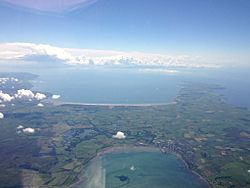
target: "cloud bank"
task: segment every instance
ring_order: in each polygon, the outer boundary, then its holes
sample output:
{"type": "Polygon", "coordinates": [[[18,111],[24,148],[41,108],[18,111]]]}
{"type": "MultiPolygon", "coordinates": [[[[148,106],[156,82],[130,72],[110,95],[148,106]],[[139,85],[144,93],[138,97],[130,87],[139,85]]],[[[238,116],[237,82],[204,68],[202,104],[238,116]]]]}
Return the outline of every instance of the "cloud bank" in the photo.
{"type": "Polygon", "coordinates": [[[32,10],[50,12],[57,12],[70,11],[81,7],[86,6],[95,2],[97,1],[95,0],[3,0],[3,2],[4,2],[11,5],[20,7],[27,8],[32,10]]]}
{"type": "Polygon", "coordinates": [[[3,102],[9,102],[15,99],[35,99],[39,101],[42,100],[46,99],[48,97],[45,94],[41,93],[38,92],[34,94],[31,90],[21,89],[16,91],[18,92],[12,96],[7,93],[2,93],[4,92],[0,90],[0,103],[3,102]]]}
{"type": "Polygon", "coordinates": [[[107,51],[100,50],[82,49],[62,48],[49,45],[42,44],[24,43],[2,43],[0,46],[0,61],[8,61],[8,62],[12,60],[29,62],[31,61],[38,61],[43,57],[48,57],[49,59],[53,59],[58,62],[59,61],[65,64],[72,65],[93,65],[102,66],[106,65],[119,66],[141,66],[155,67],[159,66],[164,67],[205,67],[213,68],[218,66],[208,63],[202,58],[198,56],[180,55],[168,55],[133,52],[107,51]]]}

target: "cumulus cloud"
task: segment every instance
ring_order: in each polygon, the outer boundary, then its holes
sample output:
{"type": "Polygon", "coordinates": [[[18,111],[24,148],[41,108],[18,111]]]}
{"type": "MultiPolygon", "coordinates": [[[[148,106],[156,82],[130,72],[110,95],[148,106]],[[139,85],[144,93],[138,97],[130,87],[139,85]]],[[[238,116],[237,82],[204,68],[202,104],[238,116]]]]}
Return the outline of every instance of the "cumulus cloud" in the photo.
{"type": "MultiPolygon", "coordinates": [[[[35,61],[35,56],[39,57],[43,56],[52,57],[63,63],[71,65],[96,65],[100,66],[107,65],[112,65],[119,66],[117,65],[134,66],[151,66],[178,67],[219,67],[212,64],[205,63],[201,56],[177,55],[170,55],[154,54],[134,52],[105,51],[101,50],[79,49],[61,48],[49,45],[42,44],[24,43],[2,43],[0,46],[0,60],[21,60],[25,61],[27,58],[32,57],[32,60],[35,61]]],[[[39,61],[39,58],[36,60],[39,61]]]]}
{"type": "Polygon", "coordinates": [[[22,132],[27,134],[31,134],[35,133],[35,129],[33,128],[24,128],[24,126],[20,125],[16,128],[17,130],[17,134],[21,134],[22,132]]]}
{"type": "MultiPolygon", "coordinates": [[[[17,82],[20,81],[16,78],[12,77],[8,78],[10,77],[3,77],[1,78],[0,79],[0,85],[4,85],[8,82],[17,82]]],[[[1,53],[1,52],[0,51],[0,53],[1,53]]]]}
{"type": "Polygon", "coordinates": [[[62,96],[58,95],[54,95],[56,94],[52,95],[52,99],[58,99],[62,96]]]}
{"type": "Polygon", "coordinates": [[[16,99],[17,98],[22,99],[22,98],[27,99],[31,99],[42,100],[46,98],[46,95],[41,93],[38,93],[34,94],[31,90],[21,89],[16,91],[18,92],[15,94],[16,99]]]}
{"type": "Polygon", "coordinates": [[[36,105],[39,107],[44,107],[44,104],[40,103],[36,105]]]}
{"type": "Polygon", "coordinates": [[[32,100],[30,99],[43,100],[47,98],[47,96],[45,94],[37,92],[38,93],[33,93],[31,90],[21,89],[16,91],[18,92],[13,96],[12,96],[7,93],[3,93],[3,91],[0,91],[0,102],[9,102],[16,98],[19,99],[27,99],[32,100]]]}
{"type": "Polygon", "coordinates": [[[34,97],[35,98],[38,100],[41,100],[46,99],[46,95],[41,93],[36,93],[34,97]]]}
{"type": "Polygon", "coordinates": [[[0,113],[0,119],[3,119],[4,117],[4,115],[1,111],[0,113]]]}
{"type": "Polygon", "coordinates": [[[131,171],[135,171],[136,170],[133,164],[130,168],[131,171]]]}
{"type": "Polygon", "coordinates": [[[24,128],[22,131],[25,133],[30,133],[31,134],[35,132],[35,129],[31,128],[24,128]]]}
{"type": "Polygon", "coordinates": [[[58,12],[74,10],[74,9],[82,7],[90,4],[96,2],[96,0],[51,0],[34,0],[36,1],[28,0],[3,0],[3,2],[16,6],[22,7],[35,10],[49,12],[58,12]]]}
{"type": "Polygon", "coordinates": [[[126,137],[124,133],[120,131],[119,131],[115,134],[117,135],[113,135],[113,138],[120,139],[125,139],[126,137]]]}
{"type": "Polygon", "coordinates": [[[1,109],[2,108],[6,107],[6,105],[4,104],[0,104],[1,109]]]}
{"type": "Polygon", "coordinates": [[[9,95],[10,94],[4,93],[1,91],[0,92],[0,99],[4,102],[9,102],[14,99],[14,97],[9,95]]]}
{"type": "Polygon", "coordinates": [[[18,129],[22,129],[25,128],[21,125],[20,125],[16,128],[18,129]]]}
{"type": "Polygon", "coordinates": [[[34,94],[31,90],[21,89],[17,91],[17,95],[16,93],[15,96],[17,98],[26,98],[31,99],[29,98],[34,98],[35,95],[34,94]]]}

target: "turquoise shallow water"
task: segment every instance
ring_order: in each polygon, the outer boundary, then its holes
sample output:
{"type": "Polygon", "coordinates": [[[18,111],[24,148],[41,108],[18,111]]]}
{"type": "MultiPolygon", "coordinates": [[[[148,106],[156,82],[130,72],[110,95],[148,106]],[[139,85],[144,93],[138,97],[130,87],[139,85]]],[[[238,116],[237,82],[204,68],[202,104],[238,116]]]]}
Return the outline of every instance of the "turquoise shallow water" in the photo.
{"type": "Polygon", "coordinates": [[[199,188],[208,187],[206,183],[188,169],[183,162],[176,155],[172,154],[164,154],[160,152],[129,152],[125,153],[113,153],[105,154],[100,161],[94,161],[90,168],[87,172],[87,175],[89,179],[88,183],[83,186],[89,188],[116,188],[120,187],[127,188],[193,188],[199,188]]]}
{"type": "Polygon", "coordinates": [[[206,187],[204,183],[200,181],[200,178],[196,176],[188,170],[181,160],[177,159],[176,155],[170,154],[164,154],[157,152],[143,152],[141,153],[129,153],[111,154],[107,154],[103,159],[103,166],[106,172],[106,187],[109,188],[123,187],[126,188],[165,188],[169,187],[174,188],[195,188],[206,187]],[[119,180],[123,177],[123,181],[119,180]],[[126,180],[124,179],[129,178],[126,180]]]}

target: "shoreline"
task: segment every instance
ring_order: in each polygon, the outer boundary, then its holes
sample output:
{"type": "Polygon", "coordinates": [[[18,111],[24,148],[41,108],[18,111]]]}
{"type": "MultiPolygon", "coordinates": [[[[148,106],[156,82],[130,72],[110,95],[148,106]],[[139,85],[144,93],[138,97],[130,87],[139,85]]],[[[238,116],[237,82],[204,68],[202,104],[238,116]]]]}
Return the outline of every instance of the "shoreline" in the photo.
{"type": "Polygon", "coordinates": [[[102,157],[107,154],[112,153],[116,154],[117,153],[137,152],[161,152],[160,148],[155,147],[151,146],[115,146],[117,147],[113,147],[105,148],[96,154],[95,158],[99,158],[102,157]]]}
{"type": "Polygon", "coordinates": [[[134,103],[129,104],[123,103],[88,103],[72,102],[60,102],[56,101],[58,102],[53,102],[53,104],[57,106],[67,105],[71,105],[88,106],[100,106],[117,107],[143,107],[160,106],[164,106],[173,104],[177,103],[175,101],[167,103],[144,103],[146,104],[141,103],[137,103],[133,104],[134,103]]]}
{"type": "Polygon", "coordinates": [[[173,151],[169,151],[165,153],[171,153],[177,156],[179,160],[181,160],[184,165],[185,165],[187,169],[191,171],[191,173],[192,173],[198,177],[201,178],[199,179],[205,183],[203,184],[206,184],[208,188],[212,188],[212,186],[206,178],[205,178],[200,174],[194,170],[190,168],[187,162],[183,159],[182,155],[180,155],[180,154],[173,151]]]}
{"type": "MultiPolygon", "coordinates": [[[[203,177],[197,172],[194,170],[189,168],[188,164],[187,163],[180,154],[177,153],[173,151],[168,151],[162,152],[161,148],[156,147],[152,146],[117,146],[113,147],[105,148],[104,149],[98,152],[97,152],[96,156],[91,159],[85,166],[86,167],[88,167],[91,163],[101,159],[104,155],[112,153],[113,154],[120,153],[139,152],[159,152],[165,155],[166,154],[172,154],[176,156],[178,160],[180,160],[191,173],[195,176],[197,176],[202,183],[208,187],[206,188],[212,188],[212,185],[203,177]]],[[[81,184],[83,184],[85,180],[83,179],[86,168],[82,173],[79,174],[79,181],[76,182],[70,186],[68,187],[71,188],[80,188],[81,184]]]]}
{"type": "Polygon", "coordinates": [[[69,188],[82,188],[82,183],[83,185],[85,181],[84,176],[84,174],[89,165],[94,162],[101,159],[104,155],[111,153],[116,153],[133,152],[161,152],[161,150],[159,148],[151,146],[116,146],[114,147],[110,147],[104,148],[98,152],[97,153],[94,157],[85,164],[84,167],[86,167],[86,169],[82,169],[84,170],[78,175],[79,180],[68,187],[69,188]]]}

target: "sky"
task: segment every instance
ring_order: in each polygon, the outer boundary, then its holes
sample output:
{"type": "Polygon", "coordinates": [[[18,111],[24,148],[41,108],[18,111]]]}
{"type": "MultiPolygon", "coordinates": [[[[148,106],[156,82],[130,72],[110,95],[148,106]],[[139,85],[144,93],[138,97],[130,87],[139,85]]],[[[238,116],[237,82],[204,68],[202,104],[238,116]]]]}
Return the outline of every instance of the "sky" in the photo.
{"type": "Polygon", "coordinates": [[[36,2],[31,0],[2,0],[0,3],[0,43],[13,42],[24,42],[40,44],[48,44],[60,47],[71,48],[83,48],[105,50],[128,51],[136,51],[149,53],[172,54],[191,54],[197,56],[202,55],[228,59],[233,58],[240,61],[250,61],[250,0],[131,0],[73,0],[69,1],[65,0],[37,0],[36,2]]]}

